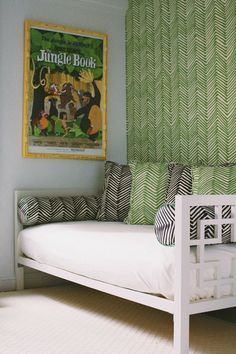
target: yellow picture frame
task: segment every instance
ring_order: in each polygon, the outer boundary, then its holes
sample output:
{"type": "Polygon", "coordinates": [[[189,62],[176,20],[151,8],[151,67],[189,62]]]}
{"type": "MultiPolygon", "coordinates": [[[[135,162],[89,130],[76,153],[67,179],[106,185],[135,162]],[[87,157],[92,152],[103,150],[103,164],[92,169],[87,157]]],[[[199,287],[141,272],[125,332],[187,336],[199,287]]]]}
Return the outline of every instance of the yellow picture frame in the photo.
{"type": "Polygon", "coordinates": [[[23,157],[32,158],[77,159],[106,160],[107,134],[107,103],[107,34],[29,20],[25,20],[24,29],[24,94],[23,117],[23,157]]]}

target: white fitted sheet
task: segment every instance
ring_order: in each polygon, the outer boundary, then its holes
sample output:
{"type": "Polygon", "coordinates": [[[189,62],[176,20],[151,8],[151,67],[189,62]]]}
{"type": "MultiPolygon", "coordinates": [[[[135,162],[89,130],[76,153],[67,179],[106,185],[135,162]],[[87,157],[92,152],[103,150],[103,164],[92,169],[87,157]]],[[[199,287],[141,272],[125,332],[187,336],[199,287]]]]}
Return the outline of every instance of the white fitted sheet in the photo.
{"type": "MultiPolygon", "coordinates": [[[[163,246],[157,242],[152,225],[128,225],[121,222],[79,221],[81,222],[72,222],[48,224],[30,227],[21,231],[18,238],[19,246],[24,255],[39,262],[104,282],[146,293],[158,294],[170,299],[174,299],[174,247],[163,246]]],[[[227,278],[230,274],[232,265],[232,258],[236,258],[236,244],[228,245],[212,245],[206,247],[206,260],[220,260],[222,276],[227,278]]],[[[199,289],[196,284],[196,272],[191,270],[190,283],[191,288],[190,292],[191,300],[212,297],[214,288],[199,289]]],[[[214,269],[210,268],[206,271],[205,279],[214,279],[214,269]]],[[[230,286],[224,286],[222,294],[227,295],[230,290],[230,286]]],[[[192,247],[191,254],[191,261],[195,262],[195,251],[192,247]]]]}

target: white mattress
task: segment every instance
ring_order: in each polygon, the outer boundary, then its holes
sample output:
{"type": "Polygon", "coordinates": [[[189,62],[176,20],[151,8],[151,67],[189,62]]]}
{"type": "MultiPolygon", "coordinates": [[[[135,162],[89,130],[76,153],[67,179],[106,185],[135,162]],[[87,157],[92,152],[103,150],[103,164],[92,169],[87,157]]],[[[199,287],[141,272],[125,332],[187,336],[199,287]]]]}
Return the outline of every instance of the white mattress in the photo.
{"type": "MultiPolygon", "coordinates": [[[[19,235],[19,245],[22,252],[27,256],[41,263],[63,269],[84,276],[133,290],[155,294],[160,294],[170,299],[174,299],[174,247],[161,246],[157,241],[152,226],[146,225],[127,225],[123,223],[115,222],[80,221],[76,222],[58,223],[35,226],[21,231],[19,235]]],[[[236,258],[236,244],[216,245],[208,246],[206,250],[206,260],[220,260],[222,276],[227,278],[230,274],[232,265],[232,258],[236,258]]],[[[199,289],[196,284],[196,274],[192,270],[190,279],[191,283],[191,299],[207,298],[213,296],[213,288],[199,289]]],[[[206,274],[206,279],[214,279],[214,269],[209,268],[206,274]]],[[[191,250],[191,261],[195,262],[195,249],[191,250]]],[[[228,294],[230,290],[228,286],[224,286],[223,294],[228,294]]]]}

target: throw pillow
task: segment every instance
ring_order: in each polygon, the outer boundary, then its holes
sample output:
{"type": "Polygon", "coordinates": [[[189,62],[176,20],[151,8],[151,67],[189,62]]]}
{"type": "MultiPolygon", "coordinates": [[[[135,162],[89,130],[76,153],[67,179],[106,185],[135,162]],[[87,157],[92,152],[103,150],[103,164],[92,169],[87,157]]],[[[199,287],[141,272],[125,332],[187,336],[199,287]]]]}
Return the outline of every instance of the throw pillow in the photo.
{"type": "Polygon", "coordinates": [[[21,198],[18,203],[18,215],[22,225],[27,226],[31,226],[37,224],[42,224],[46,223],[67,221],[88,220],[92,220],[96,218],[97,213],[100,202],[100,198],[96,196],[91,196],[83,197],[85,196],[63,197],[43,197],[27,196],[21,198]]]}
{"type": "Polygon", "coordinates": [[[227,166],[229,167],[217,166],[212,167],[204,166],[199,167],[192,167],[193,183],[193,194],[199,194],[206,195],[204,194],[219,195],[236,194],[236,166],[227,166]]]}
{"type": "Polygon", "coordinates": [[[191,167],[187,166],[184,166],[183,172],[182,172],[179,183],[177,193],[179,195],[191,195],[192,193],[192,171],[191,167]]]}
{"type": "Polygon", "coordinates": [[[166,198],[166,203],[171,204],[175,202],[175,196],[178,195],[191,195],[192,193],[192,178],[191,167],[181,165],[177,164],[176,165],[170,164],[168,168],[169,168],[170,177],[166,198]]]}
{"type": "Polygon", "coordinates": [[[166,199],[166,203],[174,203],[175,199],[176,194],[177,196],[179,184],[182,173],[184,169],[184,165],[174,164],[170,163],[168,167],[169,173],[170,176],[169,176],[167,192],[166,199]]]}
{"type": "MultiPolygon", "coordinates": [[[[157,211],[155,218],[154,230],[158,241],[163,245],[170,246],[175,244],[175,204],[165,204],[157,211]]],[[[197,239],[197,225],[198,225],[197,221],[201,219],[214,219],[214,212],[212,208],[208,207],[204,207],[194,206],[196,207],[191,207],[190,212],[190,239],[197,239]]],[[[205,229],[205,238],[214,238],[214,226],[206,226],[205,229]]]]}
{"type": "Polygon", "coordinates": [[[98,212],[97,219],[101,221],[124,221],[128,214],[130,203],[130,197],[132,177],[129,166],[127,165],[123,165],[113,162],[107,161],[105,165],[105,177],[104,190],[101,199],[101,204],[98,212]]]}
{"type": "Polygon", "coordinates": [[[131,224],[154,224],[154,220],[157,209],[164,203],[167,189],[168,177],[168,165],[165,163],[151,163],[131,163],[130,166],[132,177],[131,195],[130,202],[130,208],[128,216],[125,220],[126,223],[131,224]]]}

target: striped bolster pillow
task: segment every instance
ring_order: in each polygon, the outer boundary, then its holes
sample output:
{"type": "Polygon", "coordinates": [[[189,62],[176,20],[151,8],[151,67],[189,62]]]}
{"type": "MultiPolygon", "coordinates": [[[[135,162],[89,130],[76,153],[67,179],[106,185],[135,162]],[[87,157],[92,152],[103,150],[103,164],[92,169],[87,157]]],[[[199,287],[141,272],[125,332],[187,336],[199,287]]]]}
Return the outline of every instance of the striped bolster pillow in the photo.
{"type": "MultiPolygon", "coordinates": [[[[166,204],[158,209],[155,219],[154,229],[157,239],[162,245],[170,246],[175,244],[175,204],[166,204]]],[[[213,208],[199,206],[195,206],[190,208],[190,239],[197,239],[197,221],[201,219],[214,219],[214,213],[213,208]]],[[[205,229],[205,238],[215,238],[214,226],[206,226],[205,229]]]]}
{"type": "Polygon", "coordinates": [[[25,196],[20,199],[18,203],[18,216],[20,221],[22,225],[27,226],[31,226],[37,224],[42,224],[56,222],[70,221],[87,220],[91,220],[96,219],[96,217],[100,203],[100,197],[95,196],[91,196],[57,197],[45,197],[25,196]]]}

